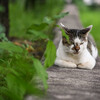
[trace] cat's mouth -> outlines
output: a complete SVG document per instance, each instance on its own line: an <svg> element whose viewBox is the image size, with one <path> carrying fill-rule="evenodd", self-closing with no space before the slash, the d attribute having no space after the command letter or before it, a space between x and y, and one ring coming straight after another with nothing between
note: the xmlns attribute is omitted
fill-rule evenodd
<svg viewBox="0 0 100 100"><path fill-rule="evenodd" d="M78 52L74 52L74 54L79 54L79 50Z"/></svg>

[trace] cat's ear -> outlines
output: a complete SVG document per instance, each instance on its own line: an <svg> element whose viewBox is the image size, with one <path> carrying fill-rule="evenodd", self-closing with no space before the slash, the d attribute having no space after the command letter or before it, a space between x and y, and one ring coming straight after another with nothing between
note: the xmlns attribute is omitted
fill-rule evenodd
<svg viewBox="0 0 100 100"><path fill-rule="evenodd" d="M61 23L60 24L61 28L65 31L65 33L69 35L70 33L69 34L69 29L66 27Z"/></svg>
<svg viewBox="0 0 100 100"><path fill-rule="evenodd" d="M81 30L81 33L86 36L88 36L88 35L91 30L93 26L94 25L92 25L88 26L88 27Z"/></svg>

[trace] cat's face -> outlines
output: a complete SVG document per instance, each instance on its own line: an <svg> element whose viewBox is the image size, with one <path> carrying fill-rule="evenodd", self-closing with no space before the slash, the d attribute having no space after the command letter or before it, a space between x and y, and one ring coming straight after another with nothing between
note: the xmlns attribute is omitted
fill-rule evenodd
<svg viewBox="0 0 100 100"><path fill-rule="evenodd" d="M92 25L84 29L70 29L63 27L63 28L65 31L66 35L68 35L69 39L68 41L63 35L62 38L62 42L64 47L64 51L67 52L74 54L80 54L83 50L87 48L88 39L87 36L88 38L88 33L89 33L92 27Z"/></svg>

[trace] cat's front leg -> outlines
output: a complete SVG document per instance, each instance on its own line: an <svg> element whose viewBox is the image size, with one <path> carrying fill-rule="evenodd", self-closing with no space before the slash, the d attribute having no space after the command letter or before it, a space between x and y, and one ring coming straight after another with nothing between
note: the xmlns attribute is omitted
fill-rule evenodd
<svg viewBox="0 0 100 100"><path fill-rule="evenodd" d="M93 69L96 63L95 59L93 62L91 62L81 63L77 65L79 69L80 68L89 69Z"/></svg>
<svg viewBox="0 0 100 100"><path fill-rule="evenodd" d="M61 67L69 67L76 68L77 66L75 63L63 60L59 59L56 59L55 61L55 65L57 65Z"/></svg>

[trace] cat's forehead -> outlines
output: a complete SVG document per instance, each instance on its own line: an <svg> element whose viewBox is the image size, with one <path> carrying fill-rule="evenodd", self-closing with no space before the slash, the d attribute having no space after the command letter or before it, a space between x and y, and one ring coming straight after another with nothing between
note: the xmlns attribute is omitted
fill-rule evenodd
<svg viewBox="0 0 100 100"><path fill-rule="evenodd" d="M70 29L69 32L70 33L75 36L78 36L81 31L82 30L76 29Z"/></svg>
<svg viewBox="0 0 100 100"><path fill-rule="evenodd" d="M77 36L74 40L74 43L78 43L77 44L81 43L81 39L78 37Z"/></svg>
<svg viewBox="0 0 100 100"><path fill-rule="evenodd" d="M69 29L69 31L75 33L73 32L77 32L81 30L79 29Z"/></svg>
<svg viewBox="0 0 100 100"><path fill-rule="evenodd" d="M77 29L70 29L69 31L71 38L75 39L76 38L78 37L80 40L82 37L81 30Z"/></svg>

